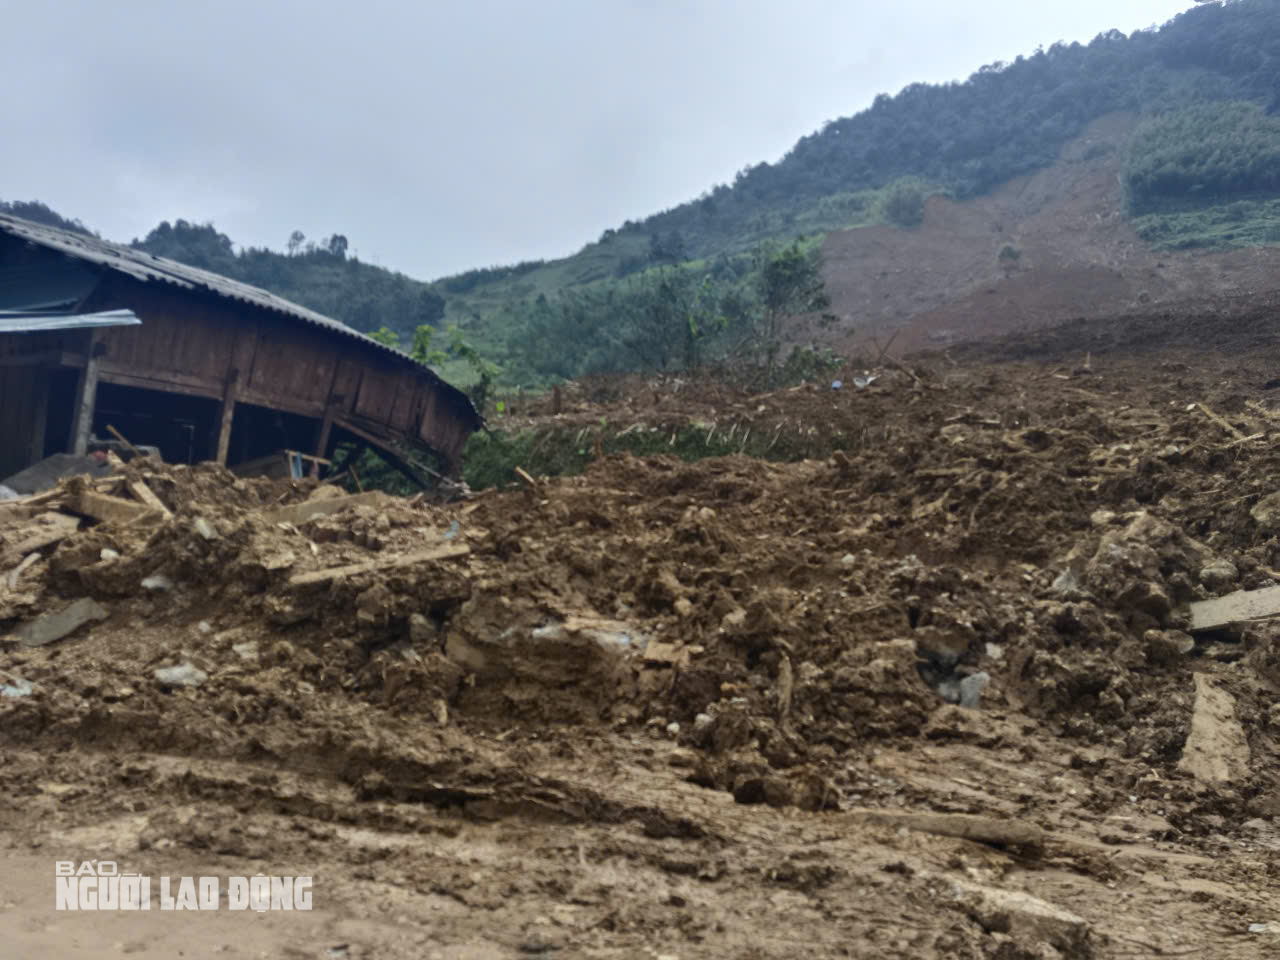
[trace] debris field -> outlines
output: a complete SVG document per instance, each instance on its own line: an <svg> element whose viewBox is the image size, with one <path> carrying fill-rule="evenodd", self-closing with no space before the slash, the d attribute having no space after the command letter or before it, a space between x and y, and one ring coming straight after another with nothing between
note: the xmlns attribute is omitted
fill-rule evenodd
<svg viewBox="0 0 1280 960"><path fill-rule="evenodd" d="M600 457L576 478L530 478L453 503L344 492L312 481L243 480L212 464L186 468L137 458L109 477L71 479L43 495L0 503L0 861L0 938L29 956L188 955L381 958L1042 957L1257 957L1280 953L1280 624L1280 395L1263 388L1280 370L1269 308L1154 313L1125 327L1086 322L883 367L865 390L814 384L749 400L754 423L808 425L834 438L831 457L781 465L748 458ZM189 926L52 912L52 861L98 858L145 875L313 875L316 908L308 915L200 915ZM658 384L609 405L554 416L645 424L676 404L688 418L723 419L720 387Z"/></svg>

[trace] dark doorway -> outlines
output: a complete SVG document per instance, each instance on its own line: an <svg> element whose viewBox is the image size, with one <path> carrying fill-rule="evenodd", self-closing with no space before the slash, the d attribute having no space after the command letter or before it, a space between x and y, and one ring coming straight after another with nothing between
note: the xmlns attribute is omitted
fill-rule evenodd
<svg viewBox="0 0 1280 960"><path fill-rule="evenodd" d="M70 435L75 397L79 374L79 370L69 369L50 369L48 378L49 400L46 418L46 428L43 449L43 457L56 452L68 452L70 443Z"/></svg>
<svg viewBox="0 0 1280 960"><path fill-rule="evenodd" d="M101 439L111 438L106 425L112 425L133 444L159 447L164 461L172 463L193 463L214 458L213 435L221 404L213 399L105 383L99 383L93 425L93 434Z"/></svg>
<svg viewBox="0 0 1280 960"><path fill-rule="evenodd" d="M319 425L318 419L280 411L247 403L238 403L235 410L228 452L228 467L288 449L308 454L312 453L317 440Z"/></svg>

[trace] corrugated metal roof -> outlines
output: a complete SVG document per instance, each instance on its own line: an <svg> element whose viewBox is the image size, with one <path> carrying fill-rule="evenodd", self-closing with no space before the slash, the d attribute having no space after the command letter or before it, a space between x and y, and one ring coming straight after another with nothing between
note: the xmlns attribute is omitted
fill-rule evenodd
<svg viewBox="0 0 1280 960"><path fill-rule="evenodd" d="M436 375L400 350L384 345L338 321L322 315L256 287L235 281L217 274L94 237L62 230L0 213L0 232L8 234L93 264L106 267L145 282L157 281L192 290L201 290L288 316L361 341L365 345L392 354L413 364L443 383Z"/></svg>
<svg viewBox="0 0 1280 960"><path fill-rule="evenodd" d="M95 327L130 326L142 324L139 319L131 310L113 310L86 314L54 314L18 311L0 311L0 333L38 332Z"/></svg>

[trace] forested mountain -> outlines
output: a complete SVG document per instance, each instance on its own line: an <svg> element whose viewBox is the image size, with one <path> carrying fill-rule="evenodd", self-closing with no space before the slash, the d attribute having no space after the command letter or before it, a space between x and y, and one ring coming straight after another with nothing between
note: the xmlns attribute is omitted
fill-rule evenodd
<svg viewBox="0 0 1280 960"><path fill-rule="evenodd" d="M444 314L444 299L430 285L347 256L348 240L339 233L312 244L297 230L290 239L287 254L253 246L236 252L232 240L209 224L199 225L180 220L173 223L163 222L142 239L132 241L134 247L259 286L366 332L387 325L408 333L421 324L437 325Z"/></svg>
<svg viewBox="0 0 1280 960"><path fill-rule="evenodd" d="M0 200L0 212L25 219L29 221L91 236L96 235L78 220L71 220L63 217L39 201L22 202L24 201L7 202Z"/></svg>
<svg viewBox="0 0 1280 960"><path fill-rule="evenodd" d="M314 244L295 234L285 254L263 249L239 250L210 224L164 223L134 245L273 290L366 331L388 326L406 339L422 324L460 323L482 351L522 380L602 369L678 366L703 352L684 348L645 353L634 348L659 313L673 336L692 325L723 330L762 316L761 271L787 242L837 229L885 221L909 228L919 223L927 194L940 191L960 199L984 194L1011 178L1043 169L1093 119L1118 110L1142 116L1127 163L1128 211L1143 237L1160 247L1225 246L1280 241L1280 0L1232 0L1190 8L1157 30L1100 33L1090 44L1053 44L1010 62L984 66L962 83L912 85L802 138L780 161L744 167L732 184L715 185L690 202L610 230L569 258L478 269L427 284L357 261L338 233ZM39 204L18 204L17 214L83 230Z"/></svg>

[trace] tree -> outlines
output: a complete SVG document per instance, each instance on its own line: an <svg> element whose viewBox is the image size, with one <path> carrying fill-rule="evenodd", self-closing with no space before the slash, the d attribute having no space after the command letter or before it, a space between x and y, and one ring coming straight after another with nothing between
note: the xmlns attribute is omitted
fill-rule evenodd
<svg viewBox="0 0 1280 960"><path fill-rule="evenodd" d="M379 329L370 331L367 335L372 339L386 346L397 348L399 347L399 335L394 331L382 324Z"/></svg>
<svg viewBox="0 0 1280 960"><path fill-rule="evenodd" d="M296 256L306 240L305 235L299 230L294 230L291 234L288 241L288 252L290 256Z"/></svg>
<svg viewBox="0 0 1280 960"><path fill-rule="evenodd" d="M762 322L757 334L759 349L764 353L765 369L765 389L773 389L782 343L782 326L786 319L800 314L825 309L829 304L820 271L820 259L816 253L808 253L797 242L780 250L762 249L758 255L760 263L757 288L763 311Z"/></svg>
<svg viewBox="0 0 1280 960"><path fill-rule="evenodd" d="M430 287L424 287L418 295L416 308L414 312L415 325L428 324L437 327L445 315L446 299Z"/></svg>
<svg viewBox="0 0 1280 960"><path fill-rule="evenodd" d="M329 239L327 243L328 252L340 260L344 260L348 246L348 239L343 235L334 233Z"/></svg>

